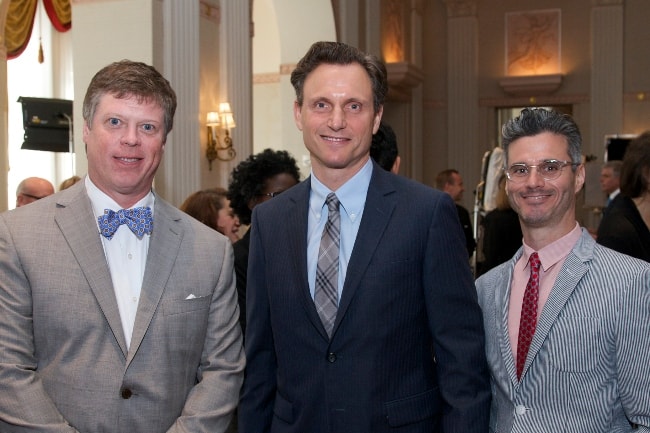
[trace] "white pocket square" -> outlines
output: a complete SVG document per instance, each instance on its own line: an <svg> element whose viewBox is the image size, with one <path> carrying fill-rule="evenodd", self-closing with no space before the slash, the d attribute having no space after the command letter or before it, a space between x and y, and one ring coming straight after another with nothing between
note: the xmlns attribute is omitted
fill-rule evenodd
<svg viewBox="0 0 650 433"><path fill-rule="evenodd" d="M196 299L195 298L197 297L193 294L188 295L185 299L186 300Z"/></svg>

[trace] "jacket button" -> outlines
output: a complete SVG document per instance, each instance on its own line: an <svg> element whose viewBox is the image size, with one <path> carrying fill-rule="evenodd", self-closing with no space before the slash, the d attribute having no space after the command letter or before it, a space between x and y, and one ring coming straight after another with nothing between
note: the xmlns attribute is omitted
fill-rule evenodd
<svg viewBox="0 0 650 433"><path fill-rule="evenodd" d="M335 362L337 358L335 353L331 352L330 352L327 357L328 362L333 363Z"/></svg>
<svg viewBox="0 0 650 433"><path fill-rule="evenodd" d="M517 415L521 416L526 414L527 410L525 406L523 405L518 405L515 407L515 411Z"/></svg>
<svg viewBox="0 0 650 433"><path fill-rule="evenodd" d="M133 394L131 390L128 388L123 388L121 391L121 397L124 399L129 399L132 395Z"/></svg>

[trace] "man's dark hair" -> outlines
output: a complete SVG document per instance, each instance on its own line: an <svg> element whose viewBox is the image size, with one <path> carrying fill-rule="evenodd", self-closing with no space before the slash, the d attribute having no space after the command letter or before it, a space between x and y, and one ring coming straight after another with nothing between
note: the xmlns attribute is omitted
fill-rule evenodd
<svg viewBox="0 0 650 433"><path fill-rule="evenodd" d="M508 153L508 146L514 141L520 138L534 136L546 132L562 136L566 138L568 145L568 151L572 163L576 164L580 164L582 159L581 152L581 135L578 127L574 120L569 115L554 111L541 108L526 108L521 111L520 115L507 121L502 127L503 147L507 163ZM578 165L573 165L571 170L576 171Z"/></svg>
<svg viewBox="0 0 650 433"><path fill-rule="evenodd" d="M396 136L392 128L386 123L382 121L377 132L373 135L370 150L370 155L381 167L387 171L391 171L392 168L398 155L398 149Z"/></svg>
<svg viewBox="0 0 650 433"><path fill-rule="evenodd" d="M261 193L265 186L265 182L270 178L281 173L286 173L294 177L296 182L300 181L299 169L294 158L287 151L267 149L261 152L253 155L238 164L232 171L228 188L228 197L232 208L242 224L251 224L252 209L248 206L254 198Z"/></svg>
<svg viewBox="0 0 650 433"><path fill-rule="evenodd" d="M303 92L305 80L309 74L322 64L341 65L346 65L357 63L365 69L370 79L373 93L373 102L375 114L384 103L388 88L386 66L375 56L363 52L352 46L338 42L327 42L321 41L313 44L305 55L298 63L291 75L291 83L295 89L297 102L300 107L303 103Z"/></svg>

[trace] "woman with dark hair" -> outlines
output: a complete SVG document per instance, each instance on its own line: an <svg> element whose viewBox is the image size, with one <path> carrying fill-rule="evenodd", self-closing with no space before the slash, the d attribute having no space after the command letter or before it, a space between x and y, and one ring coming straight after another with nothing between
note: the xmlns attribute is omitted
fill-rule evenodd
<svg viewBox="0 0 650 433"><path fill-rule="evenodd" d="M191 194L183 203L179 209L206 225L228 237L233 244L239 240L238 232L240 224L231 207L228 199L226 190L222 188L211 188L198 191Z"/></svg>
<svg viewBox="0 0 650 433"><path fill-rule="evenodd" d="M650 262L650 131L646 131L635 139L630 142L625 152L620 177L620 193L610 204L607 212L603 217L597 233L597 242L612 249L631 256Z"/></svg>
<svg viewBox="0 0 650 433"><path fill-rule="evenodd" d="M300 174L295 159L286 151L277 151L270 149L266 149L260 153L252 155L247 159L243 161L232 171L228 191L231 206L242 224L250 225L253 208L259 204L267 201L300 182ZM245 336L246 316L246 279L250 238L250 232L248 231L239 241L234 244L235 265L240 311L240 322Z"/></svg>

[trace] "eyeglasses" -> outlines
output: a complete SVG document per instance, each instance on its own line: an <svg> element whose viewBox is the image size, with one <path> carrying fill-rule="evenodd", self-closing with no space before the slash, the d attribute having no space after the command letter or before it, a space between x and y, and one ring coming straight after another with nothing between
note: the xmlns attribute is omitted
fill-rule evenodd
<svg viewBox="0 0 650 433"><path fill-rule="evenodd" d="M264 196L268 197L273 198L281 194L284 191L276 191L278 192L260 193L255 195L260 196Z"/></svg>
<svg viewBox="0 0 650 433"><path fill-rule="evenodd" d="M530 174L532 168L536 168L539 175L546 180L553 180L558 178L561 174L563 168L569 165L576 166L581 165L578 163L573 163L569 161L548 160L536 165L528 165L524 163L515 163L505 170L508 180L516 182L524 181Z"/></svg>
<svg viewBox="0 0 650 433"><path fill-rule="evenodd" d="M27 193L21 192L20 195L22 195L26 197L30 198L34 200L39 200L46 197L46 196L39 197L39 196L32 195Z"/></svg>

